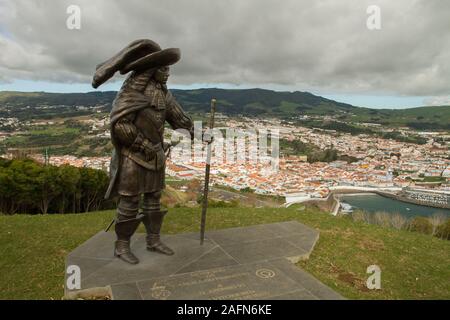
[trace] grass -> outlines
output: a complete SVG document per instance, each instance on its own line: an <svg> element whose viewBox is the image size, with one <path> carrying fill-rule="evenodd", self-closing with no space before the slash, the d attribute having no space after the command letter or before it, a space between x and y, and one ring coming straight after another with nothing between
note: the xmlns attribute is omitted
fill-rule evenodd
<svg viewBox="0 0 450 320"><path fill-rule="evenodd" d="M297 220L320 231L320 239L308 261L298 264L323 282L346 297L353 299L450 299L450 242L417 233L380 227L359 222L354 222L350 219L334 217L312 208L301 210L292 207L279 209L271 208L254 209L224 208L211 208L208 212L207 229L217 229L281 221ZM64 260L69 252L93 235L106 227L114 214L113 210L93 213L57 215L28 215L0 216L0 266L2 273L0 280L0 299L59 299L63 296ZM170 234L195 231L199 229L200 208L172 208L162 231ZM367 277L366 268L373 263L381 267L381 290L367 290L364 284Z"/></svg>
<svg viewBox="0 0 450 320"><path fill-rule="evenodd" d="M65 134L77 134L81 133L79 128L68 128L64 126L59 125L50 125L48 126L43 126L42 128L30 130L29 129L28 134L33 135L34 135L57 136Z"/></svg>

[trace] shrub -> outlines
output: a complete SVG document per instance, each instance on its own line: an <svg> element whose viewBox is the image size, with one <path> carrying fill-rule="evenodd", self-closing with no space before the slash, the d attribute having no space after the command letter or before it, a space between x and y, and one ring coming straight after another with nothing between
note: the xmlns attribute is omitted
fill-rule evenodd
<svg viewBox="0 0 450 320"><path fill-rule="evenodd" d="M239 201L237 200L226 201L220 200L208 199L208 207L217 208L225 208L238 207L239 205ZM203 201L203 195L198 195L197 199L197 203L201 205L202 205Z"/></svg>
<svg viewBox="0 0 450 320"><path fill-rule="evenodd" d="M390 218L391 226L396 229L400 230L405 228L407 226L408 220L406 217L398 213L393 213Z"/></svg>
<svg viewBox="0 0 450 320"><path fill-rule="evenodd" d="M433 226L429 219L425 217L414 217L416 218L412 219L409 225L409 229L410 231L414 231L426 234L432 234L433 230Z"/></svg>
<svg viewBox="0 0 450 320"><path fill-rule="evenodd" d="M391 218L389 213L385 212L375 212L373 215L373 219L372 219L374 224L382 226L387 227L391 225Z"/></svg>
<svg viewBox="0 0 450 320"><path fill-rule="evenodd" d="M447 219L447 221L437 227L435 236L440 238L450 240L450 219Z"/></svg>
<svg viewBox="0 0 450 320"><path fill-rule="evenodd" d="M231 201L227 201L219 200L220 201L212 200L213 199L209 200L208 198L208 207L217 208L229 208L236 207L238 206L238 202L235 200Z"/></svg>
<svg viewBox="0 0 450 320"><path fill-rule="evenodd" d="M360 210L354 210L351 214L353 221L358 222L368 222L367 212Z"/></svg>
<svg viewBox="0 0 450 320"><path fill-rule="evenodd" d="M432 233L434 236L437 232L437 228L441 225L445 223L447 219L444 214L438 213L434 213L429 219L433 227Z"/></svg>

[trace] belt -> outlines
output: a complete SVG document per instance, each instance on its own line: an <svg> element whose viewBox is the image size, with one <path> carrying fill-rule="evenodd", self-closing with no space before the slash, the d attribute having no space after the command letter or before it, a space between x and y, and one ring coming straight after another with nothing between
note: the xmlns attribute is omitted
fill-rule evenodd
<svg viewBox="0 0 450 320"><path fill-rule="evenodd" d="M147 169L152 170L158 170L162 168L164 166L165 162L165 157L163 149L161 145L161 143L159 143L152 146L155 148L156 153L155 157L149 161L147 161L141 157L136 153L125 147L121 148L121 153L135 162L139 165Z"/></svg>

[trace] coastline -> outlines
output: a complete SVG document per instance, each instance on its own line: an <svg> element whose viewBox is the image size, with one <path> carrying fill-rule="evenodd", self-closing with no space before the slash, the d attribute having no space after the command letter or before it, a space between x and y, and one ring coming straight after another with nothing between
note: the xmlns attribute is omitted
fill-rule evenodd
<svg viewBox="0 0 450 320"><path fill-rule="evenodd" d="M382 190L374 190L370 191L366 190L351 190L351 192L348 190L341 190L337 191L333 191L329 192L336 198L340 198L342 196L358 196L371 195L375 194L378 195L395 200L401 201L401 202L414 204L433 208L446 209L450 209L450 204L445 205L445 204L434 203L426 201L422 201L408 198L402 196L397 193L390 192ZM422 189L417 191L423 191ZM427 191L429 190L424 190Z"/></svg>
<svg viewBox="0 0 450 320"><path fill-rule="evenodd" d="M421 201L404 197L403 197L399 195L387 193L379 191L375 193L381 196L396 200L403 202L408 203L425 206L435 208L446 209L450 209L450 205L447 204L447 205L435 203L425 202L427 201Z"/></svg>
<svg viewBox="0 0 450 320"><path fill-rule="evenodd" d="M355 189L332 190L326 198L311 198L300 201L298 203L302 202L306 204L310 204L317 205L321 209L330 213L335 216L339 214L341 207L341 203L340 198L343 196L359 196L378 195L387 198L403 202L432 208L445 209L450 209L450 205L446 205L442 204L434 203L407 198L393 192L389 192L384 190L368 190L365 188L362 190Z"/></svg>

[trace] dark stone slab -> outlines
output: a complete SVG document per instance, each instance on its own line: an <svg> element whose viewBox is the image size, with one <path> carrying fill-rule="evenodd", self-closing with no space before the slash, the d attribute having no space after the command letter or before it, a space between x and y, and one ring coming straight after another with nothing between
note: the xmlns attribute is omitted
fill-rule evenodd
<svg viewBox="0 0 450 320"><path fill-rule="evenodd" d="M272 231L280 236L284 237L293 235L304 234L312 235L313 234L317 234L317 231L307 226L302 224L295 221L288 221L286 222L281 222L265 225L267 227L271 229Z"/></svg>
<svg viewBox="0 0 450 320"><path fill-rule="evenodd" d="M206 232L207 237L217 243L218 245L223 246L241 245L245 243L256 242L275 238L279 236L264 225L257 225L250 228L246 227L240 227L229 229L213 231Z"/></svg>
<svg viewBox="0 0 450 320"><path fill-rule="evenodd" d="M293 264L288 264L283 261L279 260L270 261L270 265L278 269L284 273L289 277L295 281L302 284L303 287L309 292L320 299L327 300L339 300L343 299L343 297L319 281L311 275L299 267Z"/></svg>
<svg viewBox="0 0 450 320"><path fill-rule="evenodd" d="M89 286L103 286L137 281L154 277L167 276L173 274L187 266L218 245L206 240L201 247L196 240L192 240L182 239L176 236L168 236L162 238L164 242L175 250L175 256L170 256L164 255L154 252L146 251L144 235L140 234L136 238L142 241L135 241L132 249L136 256L140 259L140 263L136 265L131 265L119 259L114 259L103 267L88 275L82 282L83 285Z"/></svg>
<svg viewBox="0 0 450 320"><path fill-rule="evenodd" d="M299 289L294 291L286 293L276 296L270 297L270 300L318 300L318 298L305 289Z"/></svg>
<svg viewBox="0 0 450 320"><path fill-rule="evenodd" d="M131 248L140 261L138 265L130 265L113 256L114 233L99 232L68 255L65 265L74 264L81 268L81 290L96 287L110 287L114 299L234 299L337 299L342 297L290 262L300 260L309 256L319 236L319 232L294 221L260 225L207 232L204 244L200 247L198 233L162 236L163 241L175 250L175 255L169 256L147 251L145 247L145 234L137 234L133 237Z"/></svg>
<svg viewBox="0 0 450 320"><path fill-rule="evenodd" d="M80 267L81 277L81 288L90 288L89 283L86 283L86 279L93 273L101 269L106 265L112 261L108 259L99 259L80 257L68 256L66 260L66 271L70 265L75 265ZM66 291L68 289L64 286ZM67 273L66 278L67 280Z"/></svg>
<svg viewBox="0 0 450 320"><path fill-rule="evenodd" d="M181 275L138 282L138 286L143 298L148 300L157 299L172 299L176 300L181 299L211 299L215 300L238 299L260 299L267 298L296 290L298 288L298 284L276 268L272 267L267 263L258 263L260 264L239 265L228 267L212 269L204 271L199 271Z"/></svg>
<svg viewBox="0 0 450 320"><path fill-rule="evenodd" d="M283 238L273 238L259 241L246 243L245 245L239 244L223 246L223 250L227 252L240 263L248 263L286 257L301 256L307 253L305 250L293 245Z"/></svg>
<svg viewBox="0 0 450 320"><path fill-rule="evenodd" d="M230 266L240 264L236 260L221 248L222 247L217 246L210 251L202 255L195 260L188 264L183 267L176 272L176 274L180 274L185 273L196 271L205 270L219 267Z"/></svg>
<svg viewBox="0 0 450 320"><path fill-rule="evenodd" d="M112 285L111 287L112 293L112 299L115 300L142 300L142 297L140 293L136 283L135 282L132 282L128 283Z"/></svg>
<svg viewBox="0 0 450 320"><path fill-rule="evenodd" d="M292 245L305 251L305 254L294 262L298 262L298 260L305 258L307 259L319 238L319 237L318 233L317 235L296 235L284 237L283 239Z"/></svg>
<svg viewBox="0 0 450 320"><path fill-rule="evenodd" d="M114 258L113 253L113 248L111 244L115 241L115 234L111 232L105 232L101 231L85 242L79 246L69 254L69 257L83 257L90 258L107 259L111 260Z"/></svg>

